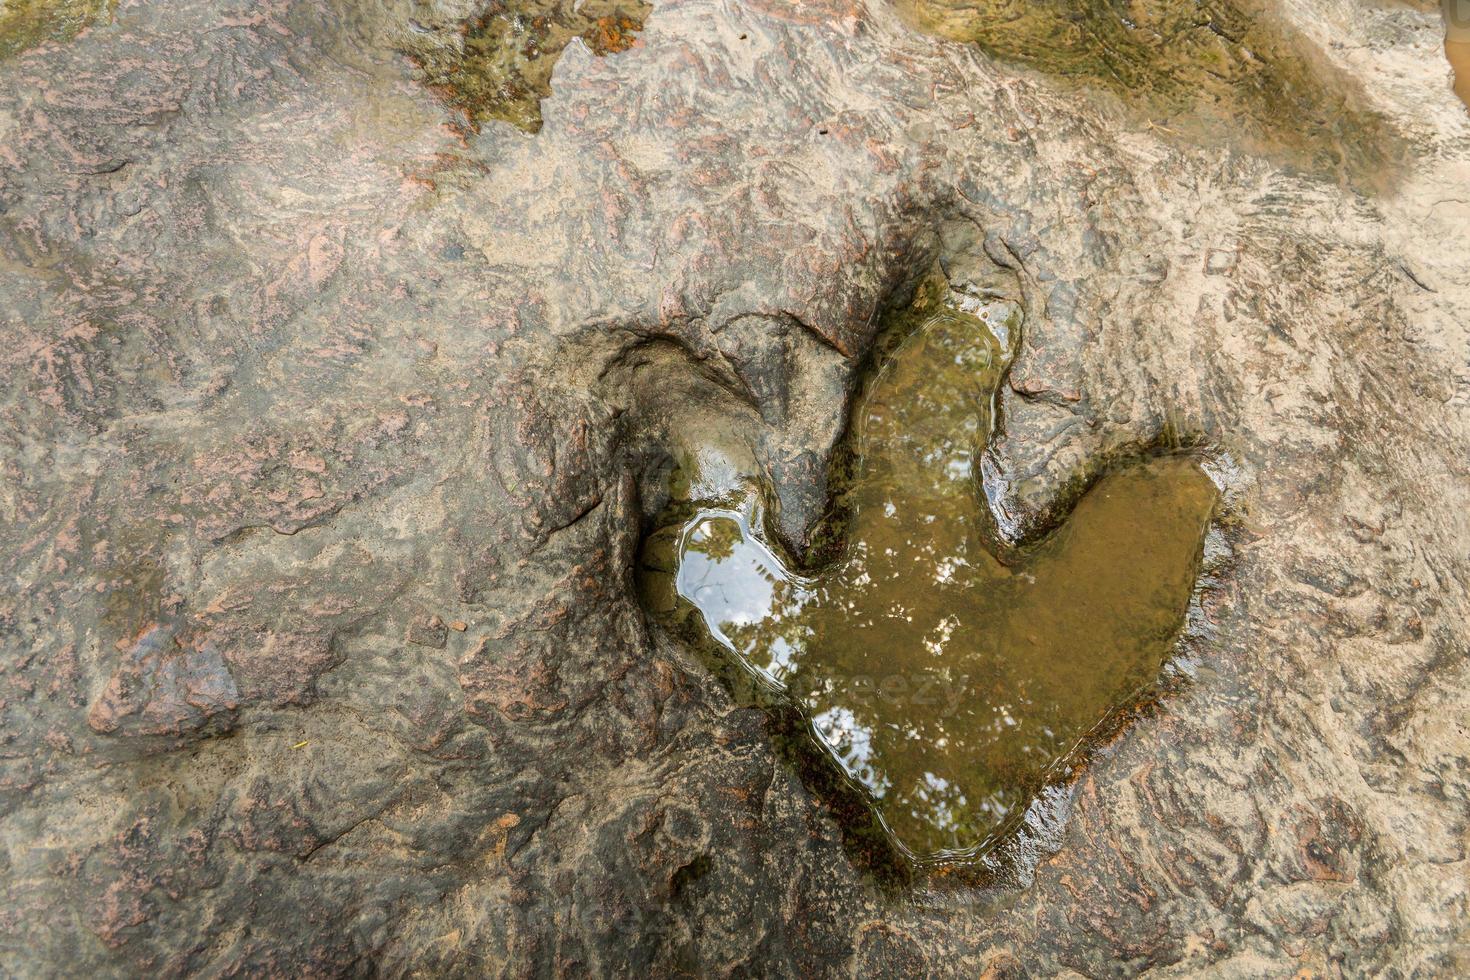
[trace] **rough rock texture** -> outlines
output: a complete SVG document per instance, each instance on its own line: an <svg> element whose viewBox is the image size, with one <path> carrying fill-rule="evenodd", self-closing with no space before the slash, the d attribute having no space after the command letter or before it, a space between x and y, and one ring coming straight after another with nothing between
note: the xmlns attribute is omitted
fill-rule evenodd
<svg viewBox="0 0 1470 980"><path fill-rule="evenodd" d="M911 30L879 0L658 0L631 48L601 59L574 41L558 62L539 135L494 122L471 135L398 54L422 3L120 1L113 18L0 63L0 737L0 971L8 975L734 973L897 975L1466 973L1470 727L1470 118L1451 94L1431 14L1344 0L1292 0L1283 16L1350 75L1415 151L1383 191L1364 193L1228 149L1185 145L1120 108ZM1066 822L1029 841L1036 867L983 892L930 881L886 891L850 860L832 817L774 752L760 713L735 709L717 680L645 621L632 592L633 557L679 445L714 435L747 444L771 479L784 535L798 541L822 507L825 466L879 315L936 262L1012 275L1028 314L986 488L1014 534L1046 524L1104 459L1174 433L1221 447L1233 565L1208 591L1194 677L1116 741L1056 803Z"/></svg>

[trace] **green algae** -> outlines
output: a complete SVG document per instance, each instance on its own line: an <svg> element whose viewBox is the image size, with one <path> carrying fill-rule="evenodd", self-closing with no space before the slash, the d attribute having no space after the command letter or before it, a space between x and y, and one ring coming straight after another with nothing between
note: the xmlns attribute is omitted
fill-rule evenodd
<svg viewBox="0 0 1470 980"><path fill-rule="evenodd" d="M1281 25L1277 16L1259 0L894 0L900 15L914 28L942 38L976 44L994 58L1021 65L1075 85L1079 92L1105 90L1142 111L1153 128L1211 146L1223 142L1312 171L1331 174L1351 184L1378 185L1403 153L1383 117L1367 109L1359 87Z"/></svg>
<svg viewBox="0 0 1470 980"><path fill-rule="evenodd" d="M58 42L70 40L104 13L110 13L117 0L0 0L0 61L45 42Z"/></svg>
<svg viewBox="0 0 1470 980"><path fill-rule="evenodd" d="M606 55L630 48L652 7L646 0L517 0L493 3L480 15L464 23L450 42L427 40L405 52L415 63L421 80L457 109L475 126L491 120L505 121L534 134L541 126L540 100L551 94L551 78L556 63L566 46L579 37L595 55Z"/></svg>
<svg viewBox="0 0 1470 980"><path fill-rule="evenodd" d="M870 825L911 865L980 859L1006 838L1036 799L1084 756L1089 737L1135 705L1172 655L1192 596L1217 490L1193 459L1179 455L1145 459L1106 475L1081 497L1068 521L1045 539L999 559L991 520L977 483L979 459L991 430L993 393L1004 376L1020 313L1002 299L951 296L943 302L931 288L888 331L891 349L855 406L851 427L853 465L836 492L825 564L802 569L764 534L761 495L752 489L720 501L676 505L644 546L641 586L648 609L737 669L725 672L740 699L771 708L788 736L807 743L796 752L826 796L843 783L863 799Z"/></svg>

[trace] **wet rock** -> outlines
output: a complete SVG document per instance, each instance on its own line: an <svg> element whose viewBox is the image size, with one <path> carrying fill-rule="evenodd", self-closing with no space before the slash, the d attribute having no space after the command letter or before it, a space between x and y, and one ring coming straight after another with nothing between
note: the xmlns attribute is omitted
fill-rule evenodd
<svg viewBox="0 0 1470 980"><path fill-rule="evenodd" d="M1470 124L1427 52L1442 28L1425 12L1310 3L1281 12L1278 28L1306 65L1359 80L1378 127L1363 147L1340 99L1296 91L1344 147L1302 156L1142 119L1138 103L913 30L885 3L656 3L631 45L567 43L553 61L535 136L488 116L475 132L405 53L418 40L447 48L493 6L472 1L130 4L0 60L0 762L0 972L19 974L733 972L1088 973L1453 973L1463 918L1467 546L1465 221ZM844 850L836 800L814 795L777 753L766 715L736 707L720 680L643 617L631 572L672 458L697 441L751 454L783 503L782 536L799 543L817 518L833 453L880 320L938 261L952 278L1002 290L1026 312L985 488L1018 542L1056 521L1110 463L1170 440L1218 449L1233 565L1219 570L1180 684L1076 777L1054 815L980 894L926 878L888 895ZM1412 148L1379 190L1346 165L1388 129ZM458 629L416 631L428 614Z"/></svg>
<svg viewBox="0 0 1470 980"><path fill-rule="evenodd" d="M0 13L0 59L18 54L29 48L49 41L65 43L103 14L111 9L116 0L22 0L8 5Z"/></svg>
<svg viewBox="0 0 1470 980"><path fill-rule="evenodd" d="M622 51L632 45L651 7L641 0L593 0L573 3L568 0L508 3L497 0L476 15L437 32L415 21L417 38L404 47L426 85L443 93L448 103L463 112L475 126L492 119L507 121L533 133L541 129L540 100L551 94L550 81L558 56L575 39L599 56Z"/></svg>

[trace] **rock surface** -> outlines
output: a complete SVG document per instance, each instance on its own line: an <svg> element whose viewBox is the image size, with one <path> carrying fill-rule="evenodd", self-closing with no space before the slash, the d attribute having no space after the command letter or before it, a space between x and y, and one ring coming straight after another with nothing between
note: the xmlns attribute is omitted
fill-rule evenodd
<svg viewBox="0 0 1470 980"><path fill-rule="evenodd" d="M490 121L477 134L418 80L403 50L422 25L472 17L472 2L122 2L75 37L38 43L0 63L0 569L0 971L8 975L734 973L895 975L1464 973L1468 968L1470 729L1470 118L1450 91L1435 18L1423 9L1328 0L1284 4L1285 27L1350 78L1413 152L1375 191L1221 146L1181 141L1105 92L1094 96L917 32L880 0L658 0L629 48L602 58L573 40L557 64L537 135ZM998 517L1018 538L1048 525L1109 458L1179 435L1220 448L1230 513L1214 544L1235 557L1207 589L1194 674L1056 795L1061 821L1024 840L1031 869L982 891L931 880L887 891L849 859L833 816L774 752L762 714L745 708L638 608L631 573L641 533L661 505L670 454L706 438L747 445L771 480L784 536L799 542L823 506L826 466L878 320L938 261L953 279L1005 278L1028 314L985 484Z"/></svg>

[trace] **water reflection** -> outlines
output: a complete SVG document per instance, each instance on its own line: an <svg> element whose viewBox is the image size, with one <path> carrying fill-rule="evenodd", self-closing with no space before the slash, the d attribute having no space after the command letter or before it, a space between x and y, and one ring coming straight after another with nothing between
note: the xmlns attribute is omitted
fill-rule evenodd
<svg viewBox="0 0 1470 980"><path fill-rule="evenodd" d="M988 549L990 527L973 474L991 424L991 398L1005 365L1004 333L1017 325L1008 303L973 301L927 310L922 327L899 346L863 397L854 418L861 464L840 499L849 518L844 556L829 567L805 575L762 539L758 497L752 493L736 506L708 507L649 543L646 562L664 585L664 611L698 617L714 641L735 654L767 690L798 704L818 744L868 794L889 832L918 859L978 854L994 843L1094 727L1155 679L1182 626L1216 489L1193 462L1180 458L1159 459L1115 473L1084 496L1067 525L1012 566L999 562Z"/></svg>

